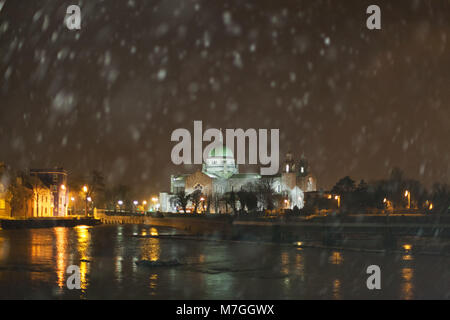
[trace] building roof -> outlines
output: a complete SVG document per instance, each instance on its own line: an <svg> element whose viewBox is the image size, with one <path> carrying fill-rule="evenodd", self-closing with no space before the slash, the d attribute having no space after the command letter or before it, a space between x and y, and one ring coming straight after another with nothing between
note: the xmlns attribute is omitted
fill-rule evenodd
<svg viewBox="0 0 450 320"><path fill-rule="evenodd" d="M254 178L261 178L261 175L257 173L238 173L231 176L230 179L237 179Z"/></svg>

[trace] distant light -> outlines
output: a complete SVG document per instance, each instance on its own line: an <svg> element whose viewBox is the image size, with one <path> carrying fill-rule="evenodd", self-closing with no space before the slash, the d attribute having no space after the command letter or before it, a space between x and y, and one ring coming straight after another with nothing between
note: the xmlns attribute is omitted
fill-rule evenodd
<svg viewBox="0 0 450 320"><path fill-rule="evenodd" d="M83 186L83 192L87 193L88 191L88 190L87 186Z"/></svg>
<svg viewBox="0 0 450 320"><path fill-rule="evenodd" d="M75 198L73 197L71 197L71 201L75 201Z"/></svg>
<svg viewBox="0 0 450 320"><path fill-rule="evenodd" d="M119 200L118 203L119 205L123 205L123 201L121 200Z"/></svg>
<svg viewBox="0 0 450 320"><path fill-rule="evenodd" d="M134 200L136 201L133 201L134 205L138 205L138 201Z"/></svg>
<svg viewBox="0 0 450 320"><path fill-rule="evenodd" d="M147 201L144 200L143 203L143 205L147 205Z"/></svg>
<svg viewBox="0 0 450 320"><path fill-rule="evenodd" d="M409 193L409 191L407 189L405 192L405 197L407 197Z"/></svg>
<svg viewBox="0 0 450 320"><path fill-rule="evenodd" d="M203 197L201 197L200 200L203 201L206 199Z"/></svg>
<svg viewBox="0 0 450 320"><path fill-rule="evenodd" d="M429 208L429 210L432 210L433 209L433 205L434 204L430 203Z"/></svg>
<svg viewBox="0 0 450 320"><path fill-rule="evenodd" d="M157 197L153 197L150 199L154 202L157 202L158 200L158 198Z"/></svg>
<svg viewBox="0 0 450 320"><path fill-rule="evenodd" d="M338 200L339 196L336 195L335 198L335 200Z"/></svg>
<svg viewBox="0 0 450 320"><path fill-rule="evenodd" d="M87 201L90 202L92 201L92 198L91 197L87 197Z"/></svg>
<svg viewBox="0 0 450 320"><path fill-rule="evenodd" d="M404 244L403 247L406 251L408 251L412 249L412 245L408 244Z"/></svg>
<svg viewBox="0 0 450 320"><path fill-rule="evenodd" d="M66 188L66 187L63 183L61 186L62 191L63 190L67 189Z"/></svg>

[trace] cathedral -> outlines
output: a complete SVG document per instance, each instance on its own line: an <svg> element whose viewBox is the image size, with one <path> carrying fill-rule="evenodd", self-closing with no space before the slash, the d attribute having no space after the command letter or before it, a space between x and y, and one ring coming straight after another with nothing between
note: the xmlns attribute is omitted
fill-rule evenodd
<svg viewBox="0 0 450 320"><path fill-rule="evenodd" d="M277 174L268 176L262 176L258 173L239 173L239 168L235 161L232 151L225 146L211 150L201 169L191 174L176 175L172 175L170 179L170 193L164 192L160 194L160 210L163 212L181 212L176 203L175 196L178 192L183 191L189 194L199 189L203 197L212 200L213 204L209 205L209 212L214 213L223 213L229 211L225 204L221 200L227 192L237 192L245 188L250 184L254 184L264 179L270 183L275 194L284 199L281 209L303 208L304 204L304 193L316 191L317 187L317 182L315 177L310 173L308 163L303 155L300 160L295 161L291 153L286 154L285 160L281 168L281 172ZM238 202L237 206L239 210Z"/></svg>

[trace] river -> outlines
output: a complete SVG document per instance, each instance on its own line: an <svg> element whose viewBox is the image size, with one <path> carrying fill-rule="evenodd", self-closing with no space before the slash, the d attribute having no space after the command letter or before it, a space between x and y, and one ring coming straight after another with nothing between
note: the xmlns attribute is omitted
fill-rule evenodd
<svg viewBox="0 0 450 320"><path fill-rule="evenodd" d="M14 230L0 230L0 299L7 299L432 299L450 299L450 257L445 255L432 255L416 254L406 242L400 246L405 249L394 253L375 253L313 248L300 248L293 245L249 242L214 241L200 241L181 239L145 238L140 236L177 233L176 229L139 225L103 225L90 227ZM366 268L370 265L378 265L381 269L381 290L368 290L366 284L367 277ZM81 276L81 290L69 290L66 285L67 277L66 270L69 265L79 265ZM183 265L171 267L152 267L138 266L135 262L141 260L160 261L179 260Z"/></svg>

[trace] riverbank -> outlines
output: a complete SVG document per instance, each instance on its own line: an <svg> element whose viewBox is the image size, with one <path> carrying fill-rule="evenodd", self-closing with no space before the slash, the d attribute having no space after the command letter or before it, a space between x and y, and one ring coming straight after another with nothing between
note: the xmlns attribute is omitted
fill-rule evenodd
<svg viewBox="0 0 450 320"><path fill-rule="evenodd" d="M68 227L74 227L79 225L83 225L92 226L100 224L101 222L100 220L92 218L78 217L47 217L45 218L40 218L18 219L0 219L0 227L3 229L16 229L39 228Z"/></svg>

